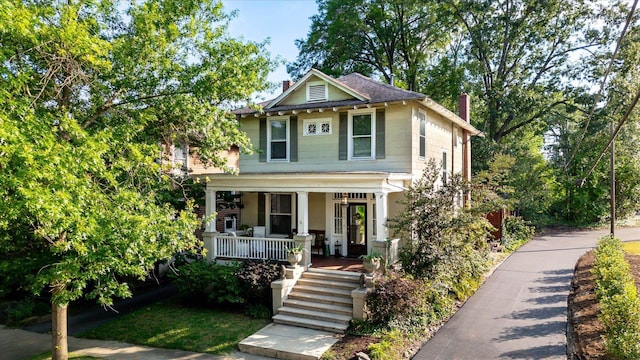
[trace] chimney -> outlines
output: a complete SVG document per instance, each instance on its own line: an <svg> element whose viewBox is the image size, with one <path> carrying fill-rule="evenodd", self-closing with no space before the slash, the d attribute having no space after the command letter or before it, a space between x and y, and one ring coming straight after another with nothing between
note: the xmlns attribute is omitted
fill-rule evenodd
<svg viewBox="0 0 640 360"><path fill-rule="evenodd" d="M396 74L392 73L390 75L390 85L393 86L394 86L394 81L395 75Z"/></svg>
<svg viewBox="0 0 640 360"><path fill-rule="evenodd" d="M282 84L283 92L287 91L294 83L293 81L289 80L284 80Z"/></svg>
<svg viewBox="0 0 640 360"><path fill-rule="evenodd" d="M460 118L461 118L467 122L470 122L470 98L468 94L464 93L462 93L459 97L459 114Z"/></svg>

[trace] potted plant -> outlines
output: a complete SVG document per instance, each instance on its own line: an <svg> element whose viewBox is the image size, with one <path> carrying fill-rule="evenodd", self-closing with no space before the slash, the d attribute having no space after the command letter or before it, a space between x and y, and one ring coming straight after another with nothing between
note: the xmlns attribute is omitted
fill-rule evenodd
<svg viewBox="0 0 640 360"><path fill-rule="evenodd" d="M285 248L287 256L287 260L291 265L295 267L298 263L302 261L303 256L303 252L306 251L303 244L298 244L293 247L289 248Z"/></svg>
<svg viewBox="0 0 640 360"><path fill-rule="evenodd" d="M363 265L367 273L373 273L379 269L381 264L381 260L383 259L382 255L374 251L373 250L370 254L361 256L363 260Z"/></svg>

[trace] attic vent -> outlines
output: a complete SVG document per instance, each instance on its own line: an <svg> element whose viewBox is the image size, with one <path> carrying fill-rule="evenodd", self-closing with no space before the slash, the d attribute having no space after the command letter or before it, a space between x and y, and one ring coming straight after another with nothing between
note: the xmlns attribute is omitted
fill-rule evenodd
<svg viewBox="0 0 640 360"><path fill-rule="evenodd" d="M326 83L322 82L312 82L307 84L307 102L323 101L327 100L328 96Z"/></svg>

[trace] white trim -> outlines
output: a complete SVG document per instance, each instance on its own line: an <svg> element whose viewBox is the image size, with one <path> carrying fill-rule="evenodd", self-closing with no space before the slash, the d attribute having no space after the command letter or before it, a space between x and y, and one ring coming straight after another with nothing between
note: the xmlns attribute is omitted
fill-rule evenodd
<svg viewBox="0 0 640 360"><path fill-rule="evenodd" d="M375 109L364 109L360 110L352 110L348 111L348 160L375 160L376 150L376 113ZM353 140L353 115L371 115L371 134L370 157L357 157L353 156L354 149Z"/></svg>
<svg viewBox="0 0 640 360"><path fill-rule="evenodd" d="M267 162L290 162L290 117L271 117L267 119ZM271 123L275 121L282 121L284 120L286 124L286 157L283 159L272 159L271 154L271 145L272 141L271 134Z"/></svg>
<svg viewBox="0 0 640 360"><path fill-rule="evenodd" d="M311 81L306 83L306 102L313 102L328 101L328 83L325 81Z"/></svg>

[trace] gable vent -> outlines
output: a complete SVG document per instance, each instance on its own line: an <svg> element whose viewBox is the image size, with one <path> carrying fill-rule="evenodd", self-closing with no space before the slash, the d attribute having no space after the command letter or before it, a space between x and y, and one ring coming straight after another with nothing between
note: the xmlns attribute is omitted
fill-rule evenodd
<svg viewBox="0 0 640 360"><path fill-rule="evenodd" d="M313 84L309 84L307 90L307 101L311 102L327 100L327 88L325 83L317 83Z"/></svg>

